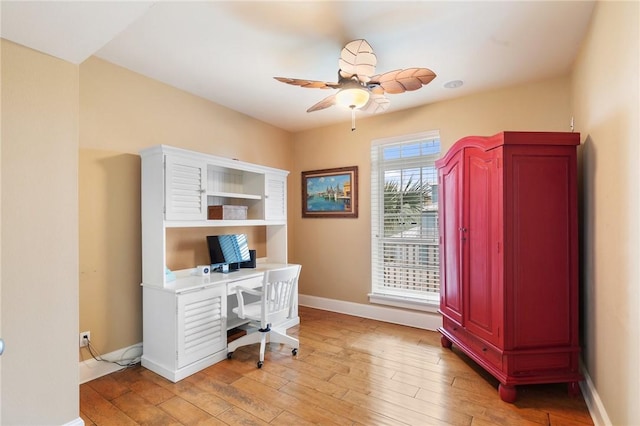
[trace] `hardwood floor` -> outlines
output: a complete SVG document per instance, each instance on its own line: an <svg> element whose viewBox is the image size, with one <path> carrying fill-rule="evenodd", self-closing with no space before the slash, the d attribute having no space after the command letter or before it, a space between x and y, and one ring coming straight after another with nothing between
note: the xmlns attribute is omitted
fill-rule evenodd
<svg viewBox="0 0 640 426"><path fill-rule="evenodd" d="M231 361L223 361L175 384L140 366L111 374L81 385L80 390L81 416L86 425L302 425L313 424L368 425L593 425L582 397L569 397L564 384L525 386L518 387L518 399L515 404L502 403L497 393L497 382L456 349L450 350L441 347L438 333L318 310L300 307L301 324L288 332L301 340L298 357L292 357L290 349L279 345L268 347L264 367L256 369L258 345L238 349Z"/></svg>

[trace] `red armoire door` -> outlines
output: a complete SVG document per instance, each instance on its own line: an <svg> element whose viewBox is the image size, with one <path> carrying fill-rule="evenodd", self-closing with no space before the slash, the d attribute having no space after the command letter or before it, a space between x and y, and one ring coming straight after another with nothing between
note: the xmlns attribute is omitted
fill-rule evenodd
<svg viewBox="0 0 640 426"><path fill-rule="evenodd" d="M439 169L439 188L440 244L441 280L440 293L441 302L440 309L445 316L461 324L463 308L462 301L461 250L460 230L462 226L461 222L462 202L463 150L454 155L447 164Z"/></svg>
<svg viewBox="0 0 640 426"><path fill-rule="evenodd" d="M463 242L463 291L465 295L464 327L476 336L496 345L500 344L500 335L502 312L500 243L502 233L500 228L501 210L501 182L498 165L499 155L503 151L499 148L487 151L470 147L464 150L465 165L462 238Z"/></svg>
<svg viewBox="0 0 640 426"><path fill-rule="evenodd" d="M575 181L576 171L575 146L528 147L510 146L506 155L505 211L506 247L505 267L507 290L507 320L510 328L506 349L517 349L577 346L577 264L576 185Z"/></svg>

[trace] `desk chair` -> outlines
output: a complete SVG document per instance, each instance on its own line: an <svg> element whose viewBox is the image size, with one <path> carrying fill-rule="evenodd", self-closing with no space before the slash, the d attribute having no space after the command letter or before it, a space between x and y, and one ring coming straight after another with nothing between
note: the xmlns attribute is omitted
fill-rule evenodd
<svg viewBox="0 0 640 426"><path fill-rule="evenodd" d="M290 316L294 302L301 265L294 265L266 271L263 278L263 285L260 291L243 287L236 287L236 293L238 301L238 307L231 310L240 318L250 320L250 326L257 330L250 331L245 335L229 343L227 358L231 359L233 352L239 347L254 344L260 342L260 352L257 367L261 368L264 363L264 357L266 342L281 343L292 347L292 354L296 356L299 345L298 340L286 334L286 329L281 325ZM244 294L249 294L261 297L259 301L245 304Z"/></svg>

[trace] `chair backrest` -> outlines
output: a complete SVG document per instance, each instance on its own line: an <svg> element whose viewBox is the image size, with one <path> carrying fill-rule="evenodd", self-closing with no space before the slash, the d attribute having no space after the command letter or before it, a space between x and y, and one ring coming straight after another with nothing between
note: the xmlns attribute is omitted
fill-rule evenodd
<svg viewBox="0 0 640 426"><path fill-rule="evenodd" d="M287 267L265 271L263 286L262 309L262 326L266 328L266 324L277 324L285 320L290 314L293 305L295 292L301 268L301 265L293 265Z"/></svg>

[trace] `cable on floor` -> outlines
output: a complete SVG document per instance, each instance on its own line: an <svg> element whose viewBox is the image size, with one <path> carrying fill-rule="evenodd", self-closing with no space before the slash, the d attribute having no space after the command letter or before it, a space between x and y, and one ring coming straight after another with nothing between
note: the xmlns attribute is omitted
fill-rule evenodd
<svg viewBox="0 0 640 426"><path fill-rule="evenodd" d="M133 358L122 358L118 361L114 361L103 358L101 354L94 348L90 340L88 338L86 347L94 360L102 362L106 362L116 364L124 369L132 367L136 365L140 362L140 355Z"/></svg>

